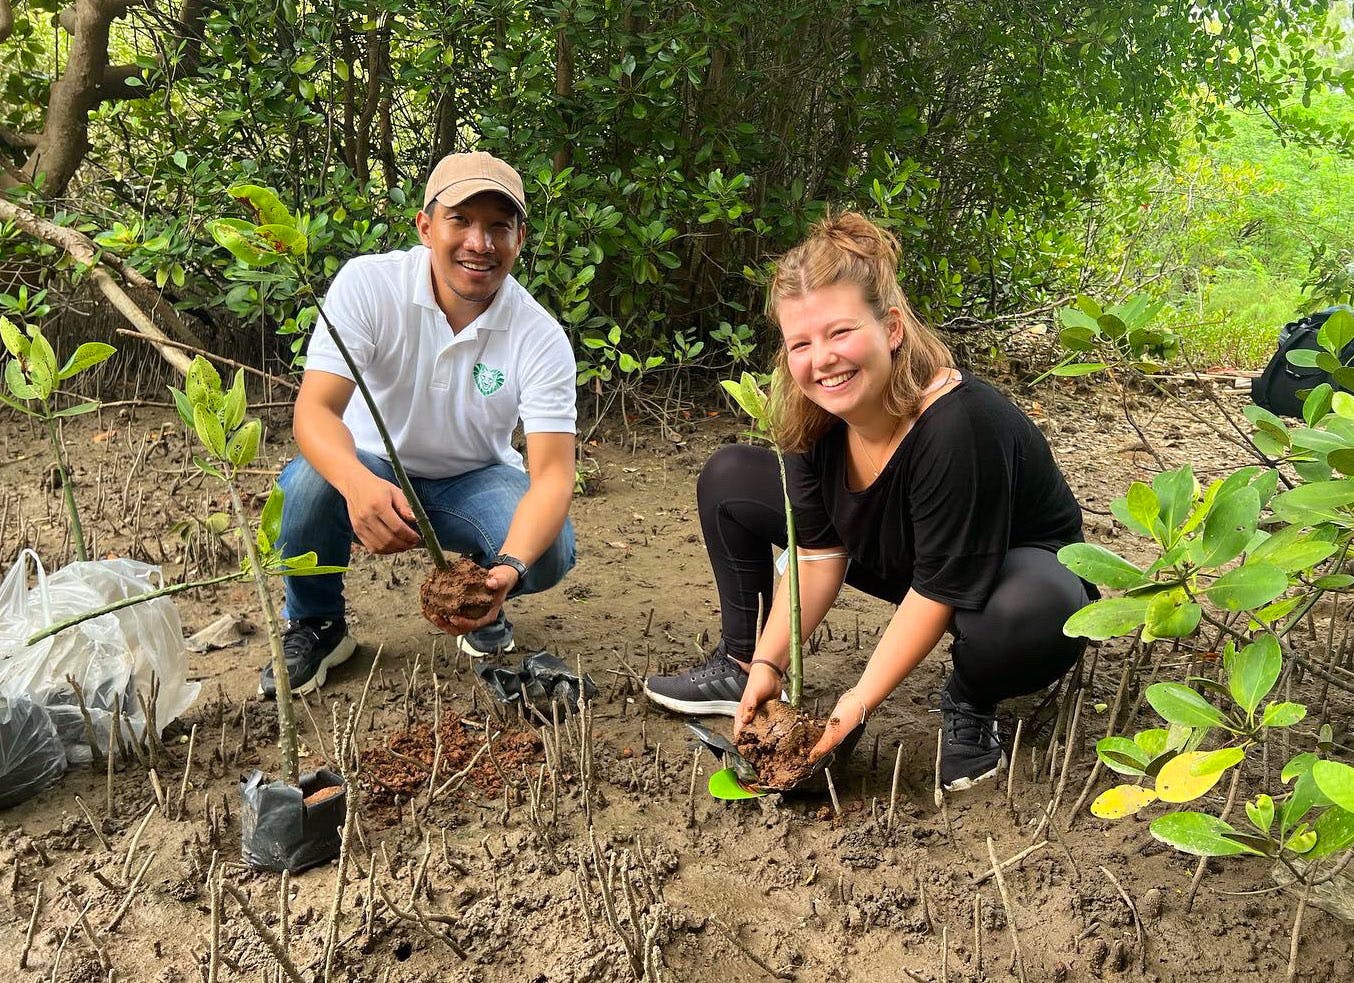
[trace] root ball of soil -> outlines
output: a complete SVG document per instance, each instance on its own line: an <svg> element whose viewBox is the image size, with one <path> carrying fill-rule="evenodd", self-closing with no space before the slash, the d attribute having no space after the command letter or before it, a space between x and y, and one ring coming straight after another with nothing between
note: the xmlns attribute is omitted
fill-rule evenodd
<svg viewBox="0 0 1354 983"><path fill-rule="evenodd" d="M756 770L763 786L770 789L788 790L809 776L813 769L808 760L809 753L825 732L826 721L818 721L780 701L769 701L761 706L753 720L742 729L736 741L737 750Z"/></svg>
<svg viewBox="0 0 1354 983"><path fill-rule="evenodd" d="M460 618L473 621L483 617L492 609L495 593L486 586L488 572L469 558L462 557L445 570L433 569L422 585L420 594L423 614L429 618Z"/></svg>

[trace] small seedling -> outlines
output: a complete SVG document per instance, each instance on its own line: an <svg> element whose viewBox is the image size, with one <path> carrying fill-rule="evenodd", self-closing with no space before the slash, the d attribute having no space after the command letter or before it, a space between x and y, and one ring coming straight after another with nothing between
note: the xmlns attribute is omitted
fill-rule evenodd
<svg viewBox="0 0 1354 983"><path fill-rule="evenodd" d="M0 392L0 401L19 412L42 422L48 433L70 526L77 561L89 560L70 473L59 431L60 419L86 414L98 408L98 400L83 401L60 409L53 409L52 400L58 385L107 360L116 351L112 346L97 342L88 342L80 345L68 361L59 368L55 351L36 325L25 332L7 318L0 315L0 336L11 357L5 366L4 375L8 395Z"/></svg>

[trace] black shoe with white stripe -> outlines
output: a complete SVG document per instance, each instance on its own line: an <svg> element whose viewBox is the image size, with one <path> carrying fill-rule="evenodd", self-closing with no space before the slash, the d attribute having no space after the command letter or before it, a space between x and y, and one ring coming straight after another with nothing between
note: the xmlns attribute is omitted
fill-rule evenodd
<svg viewBox="0 0 1354 983"><path fill-rule="evenodd" d="M722 641L704 664L675 675L650 677L645 684L645 692L652 701L674 712L691 715L717 715L734 716L739 705L748 675L735 661L726 655Z"/></svg>
<svg viewBox="0 0 1354 983"><path fill-rule="evenodd" d="M346 661L355 652L355 641L346 633L346 622L341 619L304 619L289 623L283 633L283 651L290 687L294 694L307 694L323 686L329 669ZM276 685L271 661L261 669L258 695L268 699L276 699Z"/></svg>
<svg viewBox="0 0 1354 983"><path fill-rule="evenodd" d="M954 696L948 683L941 695L940 706L943 722L943 734L940 765L942 786L947 791L963 790L998 774L1005 765L1007 760L1000 742L995 712L986 712Z"/></svg>

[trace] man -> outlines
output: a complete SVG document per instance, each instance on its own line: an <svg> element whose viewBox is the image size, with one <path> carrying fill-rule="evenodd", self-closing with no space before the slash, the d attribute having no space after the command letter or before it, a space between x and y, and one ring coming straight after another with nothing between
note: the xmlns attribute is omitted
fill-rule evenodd
<svg viewBox="0 0 1354 983"><path fill-rule="evenodd" d="M449 154L434 167L416 223L421 246L350 260L337 274L324 301L325 314L347 344L379 409L397 452L444 548L465 553L485 568L498 602L482 620L441 622L464 651L480 655L513 650L512 627L501 610L504 598L544 590L558 583L574 562L574 536L567 514L574 487L575 362L569 341L560 326L510 274L525 239L526 201L521 177L511 166L487 153ZM300 452L278 479L286 494L281 532L284 555L316 550L319 564L347 564L354 537L372 553L395 553L421 545L409 504L400 490L371 414L322 321L312 337L294 415L294 432ZM350 657L356 645L346 630L342 575L287 578L284 647L292 688L304 694L324 684L327 671ZM520 418L531 476L509 440ZM260 695L275 695L272 668L261 670Z"/></svg>

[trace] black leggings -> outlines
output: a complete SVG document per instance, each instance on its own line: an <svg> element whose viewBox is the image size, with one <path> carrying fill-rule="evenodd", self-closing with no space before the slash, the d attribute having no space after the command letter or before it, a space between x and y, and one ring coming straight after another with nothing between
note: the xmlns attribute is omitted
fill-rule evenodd
<svg viewBox="0 0 1354 983"><path fill-rule="evenodd" d="M1008 552L991 595L981 611L955 610L948 630L954 636L952 696L986 710L1006 699L1036 691L1058 679L1076 662L1085 642L1062 635L1064 621L1088 601L1083 583L1048 550L1020 546ZM759 606L764 620L770 608L774 586L772 545L786 546L783 494L774 451L760 447L740 444L723 446L713 454L698 477L697 492L701 524L720 599L722 636L727 653L746 660L755 647ZM868 594L898 605L907 591L907 585L892 584L854 562L847 568L846 583Z"/></svg>

